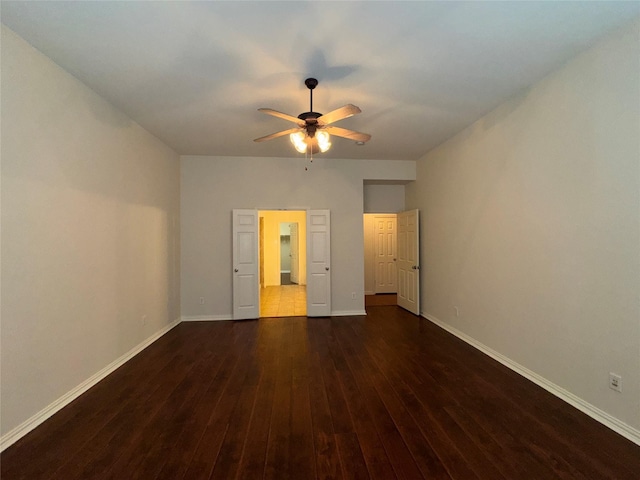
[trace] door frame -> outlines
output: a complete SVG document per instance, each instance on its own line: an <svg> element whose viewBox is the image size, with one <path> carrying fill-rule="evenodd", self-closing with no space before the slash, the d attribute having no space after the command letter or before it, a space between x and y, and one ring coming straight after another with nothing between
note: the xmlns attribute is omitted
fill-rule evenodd
<svg viewBox="0 0 640 480"><path fill-rule="evenodd" d="M331 283L330 256L330 223L328 229L328 241L327 250L329 258L326 268L329 290L327 295L328 301L327 306L320 312L314 315L313 311L319 309L315 308L309 309L310 297L308 294L309 282L309 271L310 257L313 250L309 247L310 237L310 212L326 212L330 222L330 210L326 209L315 209L307 207L292 207L279 209L269 208L239 209L232 209L232 212L237 210L254 211L258 219L260 211L305 211L306 225L307 245L305 259L307 267L307 280L306 284L307 290L307 316L329 316L331 313L331 294L330 287ZM258 273L256 280L258 310L256 318L260 318L260 313L259 309L260 301L260 276ZM255 248L258 256L258 266L262 261L259 249L259 235L257 235ZM233 307L236 308L235 303L236 296L234 292L232 296L234 304ZM234 257L231 262L235 262Z"/></svg>

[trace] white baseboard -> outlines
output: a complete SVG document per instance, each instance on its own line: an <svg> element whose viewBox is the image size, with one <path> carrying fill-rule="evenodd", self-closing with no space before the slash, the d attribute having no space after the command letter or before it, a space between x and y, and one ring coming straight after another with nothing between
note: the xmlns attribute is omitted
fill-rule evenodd
<svg viewBox="0 0 640 480"><path fill-rule="evenodd" d="M211 321L224 321L233 320L232 316L226 315L203 315L201 316L184 316L180 319L184 322ZM356 316L367 315L366 311L362 310L355 310L353 311L332 311L330 316L340 317L341 316Z"/></svg>
<svg viewBox="0 0 640 480"><path fill-rule="evenodd" d="M332 311L331 314L332 317L347 316L366 316L367 314L365 310L351 310L347 311Z"/></svg>
<svg viewBox="0 0 640 480"><path fill-rule="evenodd" d="M435 317L426 313L420 313L423 317L464 341L524 377L606 426L612 430L640 446L640 431L616 418L561 387L503 355Z"/></svg>
<svg viewBox="0 0 640 480"><path fill-rule="evenodd" d="M181 319L183 322L204 321L222 321L233 320L232 315L199 315L195 316L182 316Z"/></svg>
<svg viewBox="0 0 640 480"><path fill-rule="evenodd" d="M61 397L16 427L5 434L0 439L0 453L45 421L70 403L106 377L136 355L172 329L180 323L180 318L160 330L117 359Z"/></svg>
<svg viewBox="0 0 640 480"><path fill-rule="evenodd" d="M226 315L202 315L198 316L184 316L180 319L184 322L211 321L224 321L233 320L232 316ZM345 316L356 316L367 315L365 310L350 310L348 311L332 311L330 316L336 316L334 317Z"/></svg>

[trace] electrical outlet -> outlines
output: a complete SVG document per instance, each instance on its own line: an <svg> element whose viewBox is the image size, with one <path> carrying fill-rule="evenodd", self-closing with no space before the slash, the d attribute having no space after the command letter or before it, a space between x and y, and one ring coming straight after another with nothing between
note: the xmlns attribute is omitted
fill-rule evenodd
<svg viewBox="0 0 640 480"><path fill-rule="evenodd" d="M456 317L459 317L459 308L456 306L454 306L455 314Z"/></svg>
<svg viewBox="0 0 640 480"><path fill-rule="evenodd" d="M609 374L609 387L614 390L618 392L622 392L622 380L621 376L611 372Z"/></svg>
<svg viewBox="0 0 640 480"><path fill-rule="evenodd" d="M205 298L204 297L200 297L199 300L199 302L202 306L205 302Z"/></svg>
<svg viewBox="0 0 640 480"><path fill-rule="evenodd" d="M351 293L351 298L354 299L356 298L356 293L354 292Z"/></svg>
<svg viewBox="0 0 640 480"><path fill-rule="evenodd" d="M146 325L147 320L147 316L146 315L142 315L141 319L142 325Z"/></svg>

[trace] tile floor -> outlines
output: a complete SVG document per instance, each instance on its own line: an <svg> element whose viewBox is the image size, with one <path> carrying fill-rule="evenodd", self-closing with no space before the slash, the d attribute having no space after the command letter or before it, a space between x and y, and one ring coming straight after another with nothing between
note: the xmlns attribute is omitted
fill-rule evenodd
<svg viewBox="0 0 640 480"><path fill-rule="evenodd" d="M281 286L269 286L261 288L260 307L260 317L267 317L306 316L306 286L302 285L283 285Z"/></svg>

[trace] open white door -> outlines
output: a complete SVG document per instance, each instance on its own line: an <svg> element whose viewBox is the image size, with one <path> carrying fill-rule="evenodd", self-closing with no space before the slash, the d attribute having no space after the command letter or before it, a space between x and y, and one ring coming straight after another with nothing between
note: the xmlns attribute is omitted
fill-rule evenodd
<svg viewBox="0 0 640 480"><path fill-rule="evenodd" d="M295 284L299 284L299 255L298 232L298 223L291 223L289 227L290 227L290 253L291 261L290 276L291 282Z"/></svg>
<svg viewBox="0 0 640 480"><path fill-rule="evenodd" d="M233 266L233 320L259 318L259 258L258 254L259 238L259 220L257 210L250 210L234 209L232 215L232 230L233 244L232 248Z"/></svg>
<svg viewBox="0 0 640 480"><path fill-rule="evenodd" d="M398 275L398 288L397 301L399 306L417 315L420 315L419 288L419 210L411 210L397 214L398 242L398 259L397 263Z"/></svg>
<svg viewBox="0 0 640 480"><path fill-rule="evenodd" d="M307 215L307 316L311 317L318 316L331 316L331 286L330 253L330 210L308 210Z"/></svg>

